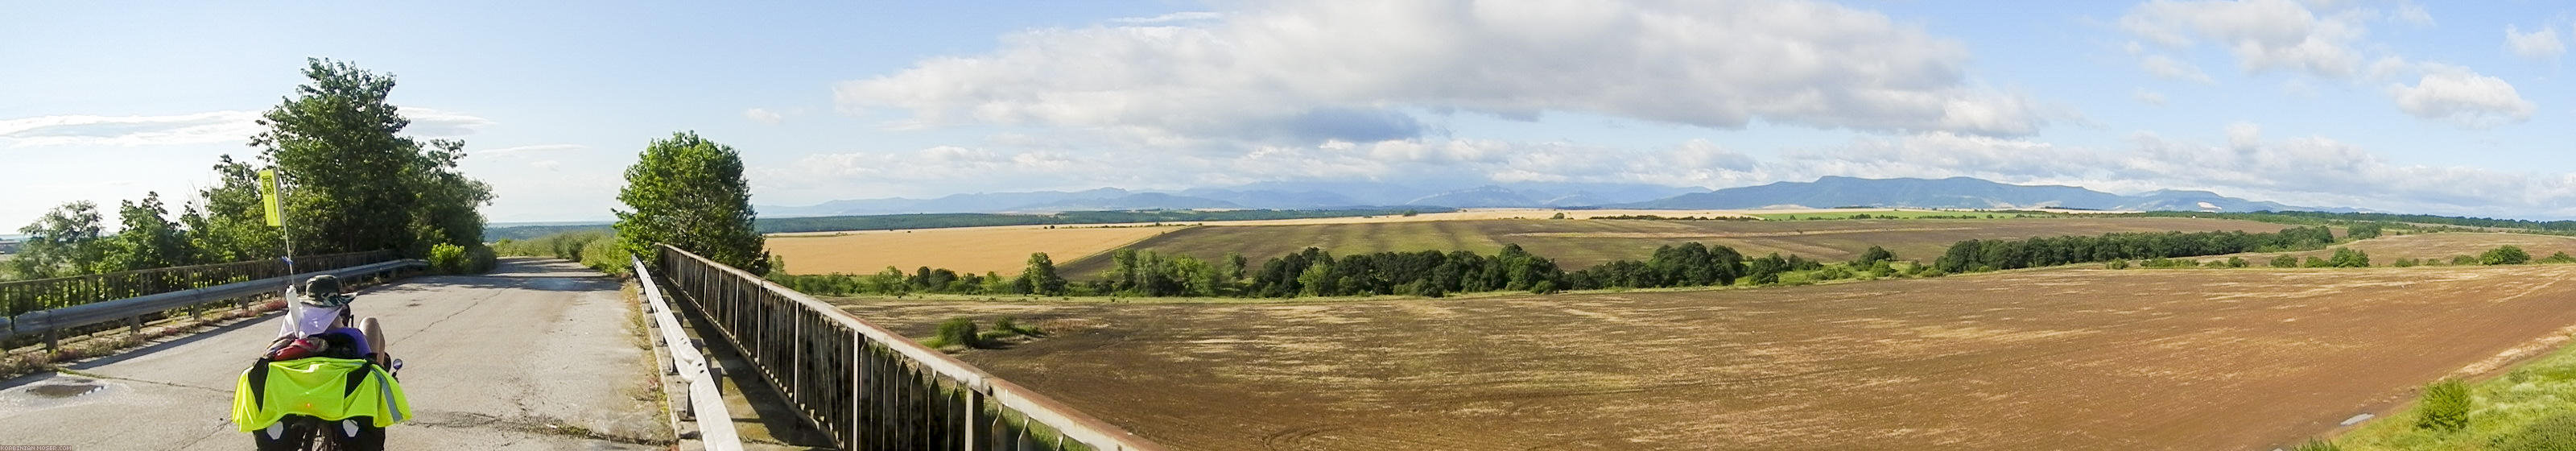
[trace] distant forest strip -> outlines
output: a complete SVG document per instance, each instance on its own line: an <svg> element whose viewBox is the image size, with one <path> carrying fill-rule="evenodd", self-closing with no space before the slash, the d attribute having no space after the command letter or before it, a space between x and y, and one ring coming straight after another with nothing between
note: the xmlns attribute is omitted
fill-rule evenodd
<svg viewBox="0 0 2576 451"><path fill-rule="evenodd" d="M1883 248L1874 247L1852 262L1827 262L1777 254L1751 258L1729 247L1691 242L1661 246L1646 260L1618 260L1572 272L1512 244L1491 255L1465 251L1381 252L1338 256L1314 247L1253 265L1238 253L1213 261L1149 251L1118 250L1111 257L1115 265L1094 280L1072 281L1059 276L1047 255L1034 253L1024 274L1011 278L988 272L981 275L924 267L910 271L889 267L875 274L769 275L772 280L802 292L825 295L904 295L918 293L991 295L1275 298L1394 295L1440 297L1457 293L1498 292L1552 293L1563 290L1581 290L1795 284L1842 279L1900 277L1936 277L1948 274L2086 263L2320 249L2342 241L2375 237L2381 232L2376 223L2364 223L2339 240L2327 226L2293 227L2270 233L2224 232L2111 233L2098 236L2067 236L2006 240L1966 240L1955 244L1930 264L1905 263Z"/></svg>
<svg viewBox="0 0 2576 451"><path fill-rule="evenodd" d="M1214 211L1182 210L1112 211L1088 211L1036 214L950 213L777 218L760 218L755 220L755 229L761 233L785 233L863 230L898 230L989 226L1054 225L1265 220L1405 215L1457 211L1446 207L1406 207L1393 208L1314 210L1236 210ZM604 224L500 227L489 229L486 234L489 239L527 240L558 233L610 229Z"/></svg>
<svg viewBox="0 0 2576 451"><path fill-rule="evenodd" d="M2043 237L2013 240L1965 240L1954 244L1932 263L1933 267L1945 272L1957 273L2052 266L2068 264L2218 255L2248 252L2294 251L2319 249L2338 242L2329 227L2294 227L2271 233L2221 232L2112 233L2099 236L2073 236ZM2348 239L2376 238L2381 231L2377 223L2363 223L2348 228Z"/></svg>
<svg viewBox="0 0 2576 451"><path fill-rule="evenodd" d="M989 272L981 275L924 267L908 272L892 267L872 275L835 274L811 275L770 274L771 279L798 291L824 295L941 293L945 294L994 295L1275 298L1392 295L1441 297L1454 293L1497 292L1552 293L1563 290L1793 284L1838 279L1941 275L1921 265L1907 265L1910 271L1899 271L1894 254L1875 246L1853 262L1822 262L1791 255L1745 256L1730 248L1693 242L1659 247L1647 261L1620 260L1578 271L1566 271L1551 260L1510 244L1491 256L1468 251L1383 252L1338 256L1314 247L1253 265L1237 253L1211 263L1186 255L1164 255L1149 251L1119 250L1112 257L1115 266L1093 281L1068 281L1059 276L1047 254L1033 254L1025 271L1014 278Z"/></svg>

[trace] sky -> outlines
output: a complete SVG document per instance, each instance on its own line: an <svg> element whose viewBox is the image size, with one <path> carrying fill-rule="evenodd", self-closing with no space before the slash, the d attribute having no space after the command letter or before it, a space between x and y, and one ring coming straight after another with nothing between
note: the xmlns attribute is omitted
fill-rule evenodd
<svg viewBox="0 0 2576 451"><path fill-rule="evenodd" d="M15 229L63 202L90 200L107 209L156 191L177 206L214 180L219 155L250 156L256 117L294 91L306 58L337 58L398 79L392 98L414 122L407 134L467 142L463 172L492 185L498 198L483 210L492 222L608 220L624 169L651 140L690 130L741 151L757 205L808 205L828 200L1056 189L1221 187L1266 181L1412 181L1466 186L1521 181L1612 182L1724 188L1821 177L1976 177L2010 183L2074 185L2123 194L2178 188L2301 205L2512 218L2576 218L2575 89L2558 82L2576 38L2576 9L2562 3L2303 0L2088 2L1426 0L1399 2L826 2L747 5L613 2L444 2L398 5L269 2L141 5L85 2L10 3L0 27L0 224Z"/></svg>

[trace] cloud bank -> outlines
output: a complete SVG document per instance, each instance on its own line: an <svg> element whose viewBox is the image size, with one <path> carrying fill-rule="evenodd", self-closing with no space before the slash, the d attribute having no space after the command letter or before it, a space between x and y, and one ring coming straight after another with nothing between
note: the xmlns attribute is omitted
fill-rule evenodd
<svg viewBox="0 0 2576 451"><path fill-rule="evenodd" d="M907 125L1006 124L1093 128L1167 140L1226 140L1279 144L1416 139L1437 131L1425 117L1455 111L1531 120L1551 112L1576 112L1725 129L1742 128L1753 121L1878 132L1938 131L1995 135L2031 134L2050 118L2036 102L2018 94L1979 86L1967 75L1965 45L1870 11L1810 1L1761 0L1734 2L1324 2L1269 4L1247 11L1071 29L1043 29L1007 36L1000 51L984 55L930 59L900 73L841 83L834 92L844 111L898 111Z"/></svg>
<svg viewBox="0 0 2576 451"><path fill-rule="evenodd" d="M266 129L256 123L262 112L243 110L229 110L177 115L143 116L56 115L0 120L0 144L9 147L90 146L116 146L120 147L186 145L218 143L241 143ZM419 107L401 107L400 112L412 122L404 131L416 137L447 138L466 136L495 122L477 116Z"/></svg>

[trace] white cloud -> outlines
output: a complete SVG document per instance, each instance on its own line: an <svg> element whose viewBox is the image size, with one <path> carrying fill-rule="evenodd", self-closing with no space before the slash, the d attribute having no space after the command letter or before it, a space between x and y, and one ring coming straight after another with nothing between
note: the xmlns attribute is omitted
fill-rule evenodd
<svg viewBox="0 0 2576 451"><path fill-rule="evenodd" d="M2395 99L2401 110L2418 118L2449 121L2470 128L2484 128L2527 121L2536 109L2535 103L2521 97L2512 85L2495 77L2482 75L2455 67L2441 67L2424 73L2415 85L2391 84L2386 89Z"/></svg>
<svg viewBox="0 0 2576 451"><path fill-rule="evenodd" d="M2345 78L2353 75L2362 59L2351 46L2367 33L2363 21L2371 15L2358 10L2321 15L2292 0L2215 0L2193 1L2158 0L2138 5L2117 21L2121 27L2139 38L2173 47L2190 47L2205 41L2230 52L2247 73L2285 69L2328 78Z"/></svg>
<svg viewBox="0 0 2576 451"><path fill-rule="evenodd" d="M2554 59L2565 52L2565 47L2559 39L2557 31L2554 26L2544 28L2527 33L2520 32L2516 26L2508 25L2505 30L2506 49L2512 53L2523 58L2539 60Z"/></svg>
<svg viewBox="0 0 2576 451"><path fill-rule="evenodd" d="M746 118L758 122L771 125L776 125L782 123L785 117L783 114L765 109L761 108L752 108L747 110L743 113Z"/></svg>
<svg viewBox="0 0 2576 451"><path fill-rule="evenodd" d="M158 146L221 143L246 143L250 137L265 130L256 123L262 113L254 111L228 110L178 115L142 116L57 115L0 120L0 143L12 147L73 146ZM405 133L423 137L440 138L464 136L494 122L477 116L416 107L401 107L400 112L412 122Z"/></svg>
<svg viewBox="0 0 2576 451"><path fill-rule="evenodd" d="M2399 22L2419 26L2429 27L2436 25L2436 21L2426 9L2419 5L2411 3L2402 3L2394 14L2394 19Z"/></svg>
<svg viewBox="0 0 2576 451"><path fill-rule="evenodd" d="M104 116L82 115L42 116L0 121L0 141L15 147L31 147L77 145L94 146L149 146L199 144L226 142L247 142L248 138L262 130L254 121L259 117L258 113L247 111L215 111L195 114L156 116Z"/></svg>
<svg viewBox="0 0 2576 451"><path fill-rule="evenodd" d="M2163 94L2158 92L2142 89L2138 89L2133 94L2133 98L2139 102L2144 104L2156 106L2163 106L2167 104L2167 97Z"/></svg>
<svg viewBox="0 0 2576 451"><path fill-rule="evenodd" d="M415 136L433 138L449 138L466 136L474 133L480 128L494 124L491 120L467 114L417 107L398 107L399 113L411 122L404 130L404 133Z"/></svg>
<svg viewBox="0 0 2576 451"><path fill-rule="evenodd" d="M2190 81L2205 84L2213 84L2214 80L2195 65L2163 55L2149 55L2140 59L2140 67L2150 74L2164 79Z"/></svg>
<svg viewBox="0 0 2576 451"><path fill-rule="evenodd" d="M1741 2L1322 2L1265 4L1202 21L1163 26L1112 26L1036 30L1005 37L1002 49L992 54L928 59L903 72L839 84L835 94L844 110L862 114L887 109L909 113L902 125L1011 124L1102 130L1169 142L1215 139L1302 146L1329 140L1364 142L1418 138L1436 129L1423 114L1461 111L1532 120L1549 112L1579 112L1719 128L1740 128L1752 121L1875 131L1941 130L2006 135L2034 133L2052 114L2022 95L1980 87L1966 74L1968 51L1963 44L1872 12L1810 1L1765 0Z"/></svg>
<svg viewBox="0 0 2576 451"><path fill-rule="evenodd" d="M1198 11L1199 12L1178 12L1149 17L1137 17L1113 19L1112 22L1135 24L1158 24L1178 22L1205 21L1223 18L1223 13Z"/></svg>
<svg viewBox="0 0 2576 451"><path fill-rule="evenodd" d="M517 155L585 149L587 146L576 144L544 144L542 145L529 145L487 149L468 149L469 155Z"/></svg>

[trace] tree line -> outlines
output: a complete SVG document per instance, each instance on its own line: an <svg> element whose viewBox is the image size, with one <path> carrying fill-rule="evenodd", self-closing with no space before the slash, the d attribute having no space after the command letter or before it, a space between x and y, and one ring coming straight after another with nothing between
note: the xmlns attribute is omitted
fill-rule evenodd
<svg viewBox="0 0 2576 451"><path fill-rule="evenodd" d="M1380 252L1337 256L1315 247L1252 264L1238 253L1211 262L1187 255L1128 249L1113 251L1112 266L1094 280L1070 281L1059 275L1046 253L1033 254L1021 275L1008 277L992 272L977 274L925 267L907 271L891 267L871 275L835 274L815 275L769 274L770 279L802 292L833 295L930 293L984 295L1289 298L1298 297L1395 295L1438 297L1461 293L1496 292L1552 293L1564 290L1580 290L1780 284L1796 273L1806 281L1864 277L1890 277L1898 274L1896 255L1875 245L1854 261L1829 263L1792 255L1747 256L1727 246L1690 242L1661 246L1646 260L1620 260L1577 271L1566 271L1549 258L1535 255L1516 245L1506 245L1494 254L1459 251ZM1937 276L1917 265L1915 274Z"/></svg>
<svg viewBox="0 0 2576 451"><path fill-rule="evenodd" d="M225 155L212 167L219 180L174 212L158 191L116 206L116 233L108 233L99 204L89 201L68 202L53 209L18 232L28 235L18 254L0 267L0 278L36 279L271 258L284 254L288 236L300 255L393 249L416 259L444 246L469 256L477 266L489 266L490 252L481 245L484 219L477 208L493 199L488 185L457 172L458 162L466 156L461 140L423 140L401 134L410 123L388 99L396 79L341 62L311 58L303 70L307 82L261 117L262 132L248 138L259 164ZM286 218L284 230L267 225L261 193L260 168L273 168L286 194L280 204Z"/></svg>
<svg viewBox="0 0 2576 451"><path fill-rule="evenodd" d="M2310 227L2293 227L2270 233L2250 233L2239 231L2211 232L2134 232L2087 236L2042 237L2013 240L1966 240L1955 243L1930 265L1949 273L1999 270L2087 263L2216 255L2247 252L2291 251L2320 249L2337 241L2330 228L2322 226Z"/></svg>

